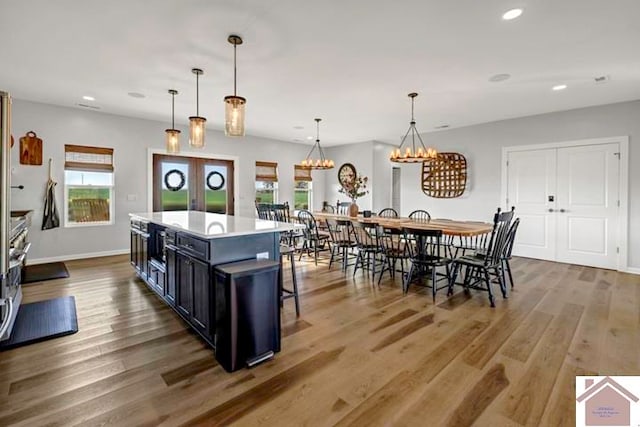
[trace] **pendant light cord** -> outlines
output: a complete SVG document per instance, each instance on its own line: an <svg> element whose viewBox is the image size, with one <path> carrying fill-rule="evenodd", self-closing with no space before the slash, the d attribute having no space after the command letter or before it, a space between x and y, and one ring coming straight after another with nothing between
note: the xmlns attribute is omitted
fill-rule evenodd
<svg viewBox="0 0 640 427"><path fill-rule="evenodd" d="M238 95L237 94L237 76L236 57L237 43L234 42L234 96Z"/></svg>
<svg viewBox="0 0 640 427"><path fill-rule="evenodd" d="M174 119L175 116L174 111L175 95L176 94L172 93L172 130L176 129L175 128L175 124Z"/></svg>
<svg viewBox="0 0 640 427"><path fill-rule="evenodd" d="M199 73L196 73L196 89L197 87L196 94L196 116L200 117L199 116Z"/></svg>

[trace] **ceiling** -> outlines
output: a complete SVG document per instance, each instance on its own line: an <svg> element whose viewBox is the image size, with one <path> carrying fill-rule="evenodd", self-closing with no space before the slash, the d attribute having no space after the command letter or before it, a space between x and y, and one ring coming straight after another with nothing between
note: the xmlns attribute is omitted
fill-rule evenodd
<svg viewBox="0 0 640 427"><path fill-rule="evenodd" d="M306 143L315 133L314 117L322 117L321 140L327 145L373 140L397 143L408 127L410 112L409 92L417 91L416 116L418 130L424 133L444 124L455 127L580 107L640 99L640 24L640 3L636 0L545 0L457 0L327 0L314 2L297 0L105 0L0 0L0 85L16 98L79 108L78 103L98 106L101 112L170 122L170 88L177 88L176 120L184 124L195 111L195 77L190 71L194 66L205 70L200 82L200 113L208 118L208 128L223 129L223 97L233 93L233 50L226 37L233 32L242 36L246 42L238 48L238 94L247 98L247 134ZM501 20L502 12L515 7L525 8L522 17L511 21ZM490 75L509 73L512 78L496 84L488 81ZM594 76L610 75L608 83L595 84ZM551 91L552 85L568 84L566 91ZM147 95L142 100L127 96L130 91ZM82 100L83 94L96 97L94 103Z"/></svg>

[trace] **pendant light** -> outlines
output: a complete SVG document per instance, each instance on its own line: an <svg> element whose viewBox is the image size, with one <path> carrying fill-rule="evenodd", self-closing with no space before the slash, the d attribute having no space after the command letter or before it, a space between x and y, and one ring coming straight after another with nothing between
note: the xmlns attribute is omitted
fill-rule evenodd
<svg viewBox="0 0 640 427"><path fill-rule="evenodd" d="M435 149L431 148L426 148L416 127L416 124L414 116L414 101L418 94L416 93L411 93L407 95L411 98L411 119L409 128L402 139L400 145L390 154L390 161L400 163L410 163L423 162L437 157L437 153ZM407 140L409 133L411 133L411 148L408 143L404 149L402 148ZM416 136L420 144L416 151Z"/></svg>
<svg viewBox="0 0 640 427"><path fill-rule="evenodd" d="M321 120L320 118L316 118L315 120L317 124L317 136L316 141L312 148L304 160L301 161L300 166L305 169L321 170L332 169L334 166L334 161L326 158L323 150L320 144L319 133L319 124ZM316 147L318 148L318 154L319 158L314 161L312 155Z"/></svg>
<svg viewBox="0 0 640 427"><path fill-rule="evenodd" d="M194 67L191 72L196 75L196 116L189 117L190 124L189 137L189 143L192 148L203 148L205 141L205 132L206 118L199 116L199 76L203 74L203 70Z"/></svg>
<svg viewBox="0 0 640 427"><path fill-rule="evenodd" d="M237 80L236 57L236 49L237 45L241 45L243 41L241 37L236 35L230 35L228 38L228 42L234 45L234 94L224 98L225 106L225 136L245 136L245 130L244 123L245 117L245 111L246 99L237 95Z"/></svg>
<svg viewBox="0 0 640 427"><path fill-rule="evenodd" d="M165 129L166 137L166 150L168 154L175 154L179 153L180 149L180 145L179 140L180 130L175 129L174 116L174 105L175 97L178 93L178 91L173 89L169 89L168 92L172 97L172 104L171 112L172 124L170 129Z"/></svg>

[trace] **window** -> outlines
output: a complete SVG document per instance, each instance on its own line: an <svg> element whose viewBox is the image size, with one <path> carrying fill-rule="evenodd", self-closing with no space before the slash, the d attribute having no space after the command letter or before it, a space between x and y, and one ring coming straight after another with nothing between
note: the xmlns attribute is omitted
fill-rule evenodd
<svg viewBox="0 0 640 427"><path fill-rule="evenodd" d="M113 149L70 145L65 145L65 226L104 225L113 224L113 190L114 184Z"/></svg>
<svg viewBox="0 0 640 427"><path fill-rule="evenodd" d="M278 187L277 164L278 163L257 161L256 164L256 174L255 183L256 193L255 195L256 203L277 203L278 199L277 194Z"/></svg>
<svg viewBox="0 0 640 427"><path fill-rule="evenodd" d="M311 169L300 168L297 164L294 168L294 178L295 182L294 189L294 210L309 209L312 204L312 186Z"/></svg>

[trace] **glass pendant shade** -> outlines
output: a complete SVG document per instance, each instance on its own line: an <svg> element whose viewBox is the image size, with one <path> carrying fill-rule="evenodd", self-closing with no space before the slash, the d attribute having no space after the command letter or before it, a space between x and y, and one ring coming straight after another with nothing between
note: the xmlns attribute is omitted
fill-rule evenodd
<svg viewBox="0 0 640 427"><path fill-rule="evenodd" d="M191 147L196 148L203 148L205 143L205 136L206 132L205 128L206 122L206 118L197 116L188 117L190 122L189 135L189 143Z"/></svg>
<svg viewBox="0 0 640 427"><path fill-rule="evenodd" d="M180 130L174 129L166 129L166 150L168 154L176 154L180 152L180 145L179 140Z"/></svg>
<svg viewBox="0 0 640 427"><path fill-rule="evenodd" d="M238 96L228 96L224 98L225 106L225 136L245 136L245 125L244 127L245 113L246 99Z"/></svg>
<svg viewBox="0 0 640 427"><path fill-rule="evenodd" d="M205 144L206 124L206 118L199 116L199 76L204 73L202 69L197 68L193 68L192 73L196 75L196 115L189 117L190 124L189 131L189 145L194 148L203 148Z"/></svg>
<svg viewBox="0 0 640 427"><path fill-rule="evenodd" d="M180 143L179 138L180 134L180 130L175 129L175 97L178 93L178 91L173 89L169 89L168 92L172 97L172 103L171 114L172 124L171 128L165 130L166 150L168 154L176 154L180 152Z"/></svg>

